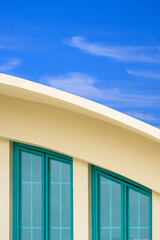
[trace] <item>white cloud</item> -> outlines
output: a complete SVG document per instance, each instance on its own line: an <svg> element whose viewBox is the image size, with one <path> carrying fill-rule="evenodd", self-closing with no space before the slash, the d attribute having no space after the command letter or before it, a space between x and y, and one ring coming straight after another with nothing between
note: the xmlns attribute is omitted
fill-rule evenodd
<svg viewBox="0 0 160 240"><path fill-rule="evenodd" d="M7 63L0 65L0 71L7 72L5 71L11 70L15 68L21 64L22 62L22 60L18 58L12 58L14 59L10 59Z"/></svg>
<svg viewBox="0 0 160 240"><path fill-rule="evenodd" d="M79 36L74 36L66 43L69 45L73 47L81 49L83 51L94 55L107 57L118 61L125 62L141 62L156 63L160 63L160 58L159 47L142 47L122 46L110 46L104 45L97 43L91 43L87 41L83 37Z"/></svg>
<svg viewBox="0 0 160 240"><path fill-rule="evenodd" d="M50 86L66 91L72 93L85 97L87 96L92 98L93 97L101 98L103 94L101 90L95 87L96 80L92 77L86 74L74 72L70 73L65 74L67 75L62 75L49 77L45 77L41 79L44 82L48 81L47 82Z"/></svg>
<svg viewBox="0 0 160 240"><path fill-rule="evenodd" d="M93 77L86 74L78 73L68 73L68 74L56 76L47 76L40 79L40 82L42 82L46 84L55 88L59 89L90 99L101 102L105 102L105 104L112 107L117 106L121 106L128 107L126 106L135 107L135 106L142 107L159 107L160 105L160 96L145 95L135 94L130 94L132 93L122 91L120 88L103 88L98 86L97 83L98 81Z"/></svg>
<svg viewBox="0 0 160 240"><path fill-rule="evenodd" d="M151 114L147 113L143 113L135 111L129 111L124 113L126 113L126 114L139 119L141 120L154 122L157 121L155 122L159 121L160 123L160 118L158 118L154 116Z"/></svg>
<svg viewBox="0 0 160 240"><path fill-rule="evenodd" d="M130 70L126 70L127 73L134 76L146 78L159 79L160 79L160 73L156 73L147 71L140 71Z"/></svg>

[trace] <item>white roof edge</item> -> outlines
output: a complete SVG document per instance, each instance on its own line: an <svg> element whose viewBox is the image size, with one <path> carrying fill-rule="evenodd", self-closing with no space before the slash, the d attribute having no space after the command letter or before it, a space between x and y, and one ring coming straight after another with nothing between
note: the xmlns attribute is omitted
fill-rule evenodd
<svg viewBox="0 0 160 240"><path fill-rule="evenodd" d="M96 118L113 124L137 133L155 141L160 143L160 129L159 129L141 121L127 115L119 112L103 105L97 103L75 95L56 89L34 82L4 74L0 73L0 94L26 99L25 94L29 94L30 101L36 101L50 105L53 105L58 106L72 110L94 118ZM40 99L42 100L37 100Z"/></svg>

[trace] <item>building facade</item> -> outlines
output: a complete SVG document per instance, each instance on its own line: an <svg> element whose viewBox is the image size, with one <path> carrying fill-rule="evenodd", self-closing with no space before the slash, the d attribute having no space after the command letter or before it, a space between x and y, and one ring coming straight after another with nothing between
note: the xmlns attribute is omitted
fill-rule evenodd
<svg viewBox="0 0 160 240"><path fill-rule="evenodd" d="M160 130L133 118L91 101L33 82L1 74L0 79L0 188L1 192L0 205L0 239L13 240L122 240L159 240L160 230Z"/></svg>

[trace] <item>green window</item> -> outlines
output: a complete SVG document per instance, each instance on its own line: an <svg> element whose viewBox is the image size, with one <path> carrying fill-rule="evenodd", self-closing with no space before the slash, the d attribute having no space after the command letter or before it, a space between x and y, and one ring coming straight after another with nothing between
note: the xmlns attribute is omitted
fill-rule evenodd
<svg viewBox="0 0 160 240"><path fill-rule="evenodd" d="M13 177L13 240L73 240L73 221L72 206L73 208L72 199L72 159L66 156L45 150L25 145L14 143Z"/></svg>
<svg viewBox="0 0 160 240"><path fill-rule="evenodd" d="M144 187L125 178L110 172L93 166L92 169L92 219L92 234L93 240L152 240L152 221L151 223L152 215L151 211L152 207L152 199L151 190Z"/></svg>

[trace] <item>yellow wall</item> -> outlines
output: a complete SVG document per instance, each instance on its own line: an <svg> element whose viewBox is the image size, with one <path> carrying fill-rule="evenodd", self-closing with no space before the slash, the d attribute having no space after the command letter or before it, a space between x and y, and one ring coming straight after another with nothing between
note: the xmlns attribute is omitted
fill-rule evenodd
<svg viewBox="0 0 160 240"><path fill-rule="evenodd" d="M0 187L2 196L0 207L1 211L6 212L5 217L3 233L4 239L9 239L8 231L9 227L9 143L8 140L15 141L33 145L59 152L73 157L74 175L74 232L75 240L82 239L79 235L83 227L83 239L90 240L91 219L90 214L90 203L88 203L88 196L90 198L89 170L88 163L93 164L120 174L149 188L154 191L153 198L154 207L153 216L154 227L153 230L153 240L159 240L160 232L159 224L160 200L160 186L159 182L160 162L160 149L159 144L139 135L116 126L79 114L62 109L9 97L0 96L0 137L8 139L0 141L0 169L2 176L0 173ZM81 188L83 194L80 195L78 186ZM2 215L0 215L0 223L2 220ZM5 202L5 206L3 210L3 206ZM83 209L86 211L79 211Z"/></svg>

